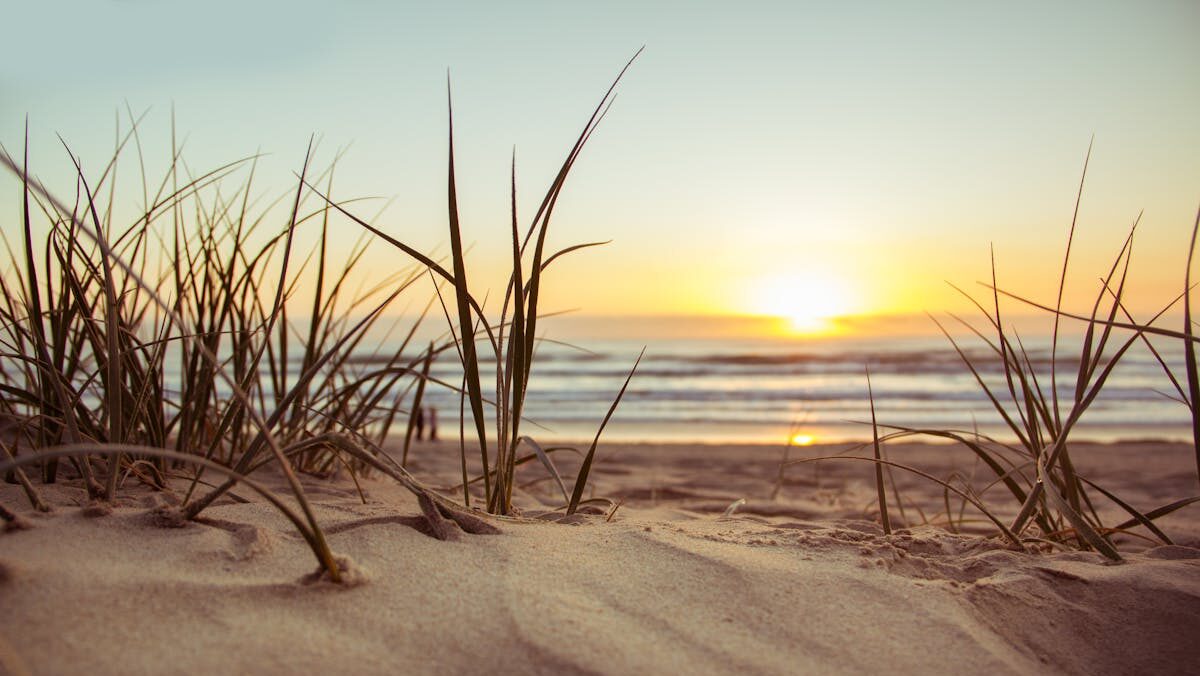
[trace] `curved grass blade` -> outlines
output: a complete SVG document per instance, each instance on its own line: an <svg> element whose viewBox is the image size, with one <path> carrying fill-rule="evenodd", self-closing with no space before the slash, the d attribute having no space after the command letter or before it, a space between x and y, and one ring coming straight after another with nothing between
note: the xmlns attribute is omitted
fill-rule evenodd
<svg viewBox="0 0 1200 676"><path fill-rule="evenodd" d="M117 453L143 455L197 465L218 473L253 490L266 500L291 522L312 550L319 564L334 576L337 570L328 568L324 552L315 534L303 518L282 501L266 486L227 467L197 455L132 444L102 444L86 443L53 447L42 450L39 454L0 461L0 473L47 458L80 458L95 453L106 454Z"/></svg>
<svg viewBox="0 0 1200 676"><path fill-rule="evenodd" d="M1200 230L1200 209L1198 212L1192 233L1187 260L1187 268L1185 273L1184 320L1184 351L1186 376L1192 420L1193 443L1197 466L1197 477L1200 482L1200 377L1197 373L1197 361L1193 330L1190 297L1191 284L1190 279L1192 263L1196 245L1197 235Z"/></svg>
<svg viewBox="0 0 1200 676"><path fill-rule="evenodd" d="M404 439L401 464L406 467L412 438L417 421L422 415L421 406L426 383L429 378L429 375L434 353L434 347L431 342L422 367L421 377L418 379Z"/></svg>
<svg viewBox="0 0 1200 676"><path fill-rule="evenodd" d="M882 460L881 448L873 396L873 390L871 384L869 367L866 373L870 406L874 455L876 461L875 472L878 506L879 504L881 522L885 535L890 535L892 530L887 508L887 503L883 472L884 465L878 461Z"/></svg>
<svg viewBox="0 0 1200 676"><path fill-rule="evenodd" d="M1174 512L1182 508L1195 503L1200 502L1200 495L1190 497L1178 500L1145 513L1144 515L1146 519L1151 521ZM1122 523L1115 527L1117 529L1126 529L1138 524L1138 520L1135 518Z"/></svg>
<svg viewBox="0 0 1200 676"><path fill-rule="evenodd" d="M788 463L790 465L796 465L820 461L837 460L855 460L882 464L907 471L933 482L954 493L971 504L990 520L1010 542L1024 550L1023 544L1013 531L989 511L983 503L968 493L957 488L945 481L916 468L889 460L867 457L838 455L836 456L825 456L795 460Z"/></svg>
<svg viewBox="0 0 1200 676"><path fill-rule="evenodd" d="M1125 511L1139 524L1143 526L1157 537L1166 545L1174 545L1173 541L1154 524L1152 520L1107 490L1087 478L1080 476L1078 478L1102 494ZM1128 527L1119 527L1113 530L1124 530Z"/></svg>
<svg viewBox="0 0 1200 676"><path fill-rule="evenodd" d="M1052 407L1055 418L1055 429L1061 430L1061 422L1059 410L1059 395L1058 397L1056 360L1059 332L1059 321L1065 282L1072 245L1077 223L1088 166L1095 139L1093 134L1086 154L1075 204L1060 278L1055 308L1051 353L1051 375Z"/></svg>
<svg viewBox="0 0 1200 676"><path fill-rule="evenodd" d="M480 374L475 342L475 324L473 320L469 294L458 209L454 159L453 116L449 79L447 79L447 112L449 120L448 149L448 212L452 262L454 273L453 283L456 296L456 307L461 337L462 364L465 373L469 402L474 421L479 444L479 450L484 467L488 467L488 445Z"/></svg>
<svg viewBox="0 0 1200 676"><path fill-rule="evenodd" d="M517 440L526 442L534 451L537 457L553 478L561 491L565 502L570 502L571 499L568 493L560 474L551 459L538 443L528 436L522 436Z"/></svg>
<svg viewBox="0 0 1200 676"><path fill-rule="evenodd" d="M1111 560L1116 561L1122 561L1123 559L1113 546L1106 540L1074 509L1059 495L1057 490L1051 488L1043 491L1049 501L1071 524L1075 529L1077 534L1089 545ZM1046 475L1046 465L1043 458L1039 458L1038 467L1040 479L1039 485L1043 485L1049 479Z"/></svg>
<svg viewBox="0 0 1200 676"><path fill-rule="evenodd" d="M611 418L622 398L645 352L645 348L643 348L629 374L605 416L585 456L575 483L573 492L567 508L567 515L573 514L579 506L598 442L605 427Z"/></svg>

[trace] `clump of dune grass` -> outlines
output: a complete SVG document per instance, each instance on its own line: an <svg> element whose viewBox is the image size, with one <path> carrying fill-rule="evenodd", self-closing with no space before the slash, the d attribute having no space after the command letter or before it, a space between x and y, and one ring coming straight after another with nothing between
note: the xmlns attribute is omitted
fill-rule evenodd
<svg viewBox="0 0 1200 676"><path fill-rule="evenodd" d="M1016 442L1002 441L973 431L882 425L876 422L872 395L873 456L830 456L794 462L835 459L864 461L874 464L879 513L885 533L891 529L883 478L885 471L899 470L914 473L940 486L945 497L945 522L954 529L955 518L949 496L953 493L960 501L958 521L962 522L962 506L970 504L993 524L999 534L1020 548L1033 540L1094 550L1113 560L1121 560L1112 537L1139 526L1160 542L1171 545L1171 540L1154 521L1197 501L1200 496L1185 497L1148 509L1139 509L1078 472L1072 457L1072 432L1100 393L1112 371L1132 347L1141 342L1155 355L1173 386L1178 400L1189 409L1200 450L1200 420L1195 403L1200 397L1195 364L1195 344L1189 299L1191 256L1189 252L1184 292L1148 321L1135 321L1122 302L1139 215L1104 278L1088 314L1069 313L1061 305L1083 184L1082 178L1054 305L1043 305L1003 291L997 286L994 258L988 306L964 292L987 321L985 331L956 316L950 316L975 335L999 362L1002 382L991 383L983 377L984 366L971 358L939 320L932 319L948 339ZM950 441L973 452L994 478L979 492L961 476L943 479L882 456L880 447L887 442L922 437ZM1005 327L1000 300L1002 295L1048 312L1053 318L1049 382L1042 382L1019 334ZM1070 368L1059 352L1061 321L1065 320L1084 322L1084 332L1077 349L1073 390L1060 392L1058 373ZM1148 338L1149 333L1178 340L1186 358L1186 389ZM1183 298L1184 331L1163 328L1156 322ZM1119 523L1105 523L1097 505L1106 500L1129 516ZM1004 503L1017 514L1008 522L1000 517ZM1199 215L1191 237L1194 251ZM1200 478L1200 454L1196 467Z"/></svg>
<svg viewBox="0 0 1200 676"><path fill-rule="evenodd" d="M511 269L498 318L491 320L471 288L465 259L454 160L453 108L448 95L448 116L450 120L447 205L451 265L449 269L327 198L328 203L367 231L400 250L453 290L453 314L446 308L446 318L463 373L461 393L469 409L482 472L484 507L490 513L512 514L516 466L536 457L562 490L566 514L573 514L579 507L600 436L624 394L641 357L618 392L583 459L572 491L568 492L549 453L531 437L522 434L524 404L530 385L537 344L543 274L552 263L570 253L605 243L597 242L582 243L552 252L545 247L555 207L564 190L566 180L584 148L612 104L615 88L641 50L625 65L597 105L556 174L523 234L519 219L515 151L511 167ZM484 397L489 386L482 372L479 343L495 358L494 398ZM463 503L471 504L467 471L467 445L464 439L461 448ZM518 449L524 444L534 452L522 458ZM489 442L488 423L494 423L495 437ZM561 446L552 451L579 451Z"/></svg>
<svg viewBox="0 0 1200 676"><path fill-rule="evenodd" d="M76 172L77 191L71 206L53 196L30 174L27 147L19 165L6 150L0 157L22 184L22 258L6 243L19 279L4 279L4 306L0 311L5 352L3 413L12 432L6 440L4 471L23 475L22 466L39 464L43 483L58 481L61 459L71 463L92 500L114 501L122 475L131 474L161 489L178 461L210 471L215 465L230 468L228 483L245 482L252 459L268 450L278 462L304 516L302 532L321 564L337 579L336 565L279 439L262 412L268 396L262 389L260 362L281 312L293 234L301 222L299 192L284 233L269 239L263 250L249 252L239 239L247 229L248 184L239 212L214 186L240 163L225 166L202 176L181 178L177 153L173 147L172 169L154 190L142 175L143 213L124 228L115 222L116 162L131 138L140 146L135 122L99 175L89 177L80 160L63 144ZM282 248L278 287L272 307L262 306L258 291L267 281L266 264ZM171 353L180 365L180 392L171 392L166 366ZM34 247L35 218L46 229L45 247ZM245 342L226 353L219 342L226 336ZM185 219L193 213L196 220L187 236ZM213 188L211 204L204 205L205 188ZM253 429L262 443L247 443ZM216 387L222 380L228 394L219 394ZM29 494L36 493L27 481L21 481Z"/></svg>
<svg viewBox="0 0 1200 676"><path fill-rule="evenodd" d="M464 437L462 505L432 491L407 470L408 436L399 463L383 450L396 423L407 419L410 430L427 386L448 387L470 402L485 486L483 507L496 514L511 514L514 468L536 456L561 486L567 513L578 510L597 442L621 395L612 403L569 493L549 455L564 448L545 449L519 432L537 342L538 300L543 271L556 259L589 243L550 253L545 250L546 230L567 174L611 101L611 87L576 143L523 238L517 226L515 163L513 177L513 267L499 321L490 322L469 290L457 206L451 133L448 189L452 271L350 213L351 203L332 199L336 160L323 171L313 170L311 141L293 191L263 203L255 182L257 155L192 175L172 134L169 168L157 183L147 179L138 117L120 134L112 158L94 174L63 144L76 175L73 199L59 199L30 170L28 134L20 161L0 146L0 160L20 182L22 199L17 244L4 239L11 273L0 276L0 424L0 474L21 485L34 508L48 510L34 479L53 484L68 470L95 503L112 503L128 478L162 489L183 486L182 505L162 518L178 523L195 518L239 484L262 495L298 529L333 582L342 575L296 474L380 472L414 492L435 536L497 531L471 513ZM399 346L384 355L364 342L389 306L431 273L453 288L457 317L447 335L415 353L409 347L435 300L404 329ZM379 236L409 254L412 260L366 286L352 287L365 250ZM116 187L119 159L136 147L141 202L131 223L116 220L131 206ZM328 238L333 220L347 217L367 229L340 266L328 259ZM462 388L430 377L430 363L445 352L457 352L464 371ZM487 400L475 345L480 336L497 357L496 398ZM283 474L295 505L278 498L252 475L268 466ZM485 425L489 406L497 425L497 452L490 457ZM519 459L517 449L523 442L535 452Z"/></svg>

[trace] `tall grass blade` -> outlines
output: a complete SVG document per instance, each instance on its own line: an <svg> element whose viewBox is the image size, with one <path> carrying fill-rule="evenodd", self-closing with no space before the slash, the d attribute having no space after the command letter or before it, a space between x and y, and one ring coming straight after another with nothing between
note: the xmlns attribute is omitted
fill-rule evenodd
<svg viewBox="0 0 1200 676"><path fill-rule="evenodd" d="M611 418L622 398L645 353L645 348L643 348L625 381L606 414L585 456L576 479L573 491L567 510L568 515L575 513L582 497L596 449L601 435L605 427Z"/></svg>
<svg viewBox="0 0 1200 676"><path fill-rule="evenodd" d="M881 521L885 535L890 535L892 531L887 508L887 501L884 483L883 470L884 466L882 462L876 462L874 467L878 502ZM881 448L870 376L869 367L866 371L871 416L874 454L876 461L882 460Z"/></svg>
<svg viewBox="0 0 1200 676"><path fill-rule="evenodd" d="M24 239L26 274L28 281L27 292L30 304L28 315L31 331L31 337L36 356L43 363L49 365L51 361L47 347L37 270L33 252L30 200L31 189L28 177L29 155L29 135L28 120L26 118L23 169L20 173L22 181L22 222ZM42 398L42 412L47 420L54 420L59 414L56 409L62 407L53 404L57 399L46 381L47 377L41 369L36 369L36 378L39 393ZM54 483L57 477L57 460L48 459L42 467L43 482ZM47 446L46 425L38 425L39 446Z"/></svg>
<svg viewBox="0 0 1200 676"><path fill-rule="evenodd" d="M454 286L461 342L460 351L466 382L466 387L479 445L479 451L485 471L489 466L487 437L478 360L476 352L474 322L472 318L471 298L469 294L457 201L454 161L453 122L453 113L449 79L447 77L447 108L449 120L448 143L448 223L451 241L451 255L454 272L452 282ZM491 485L486 487L486 501L491 504Z"/></svg>
<svg viewBox="0 0 1200 676"><path fill-rule="evenodd" d="M1022 445L1028 449L1034 449L1033 440L1028 439L1021 425L1014 421L986 383L970 359L954 339L946 328L933 316L929 315L931 320L936 324L943 334L949 341L982 390L988 398L993 407L1018 438Z"/></svg>
<svg viewBox="0 0 1200 676"><path fill-rule="evenodd" d="M430 370L434 354L434 347L431 342L423 362L421 375L417 383L405 436L401 465L407 466L408 458L412 437L417 424L423 414L421 407L426 384L429 378Z"/></svg>
<svg viewBox="0 0 1200 676"><path fill-rule="evenodd" d="M511 426L508 439L501 439L507 447L505 498L501 511L506 513L510 507L513 464L519 439L519 428L528 381L529 371L526 367L526 325L525 288L520 237L519 233L514 150L511 172L511 221L512 267L511 288L513 292L513 309L510 339L507 349L507 370L503 379L508 381L507 388L502 381L501 386L502 395L507 389L510 412L503 411L497 416L503 423ZM565 487L547 457L544 462L562 488L565 500L569 500ZM531 444L540 457L545 457L539 446L530 440ZM537 276L541 273L536 270L533 274Z"/></svg>
<svg viewBox="0 0 1200 676"><path fill-rule="evenodd" d="M91 215L99 246L106 252L100 256L104 305L104 347L96 351L103 357L107 381L104 390L108 420L107 441L118 443L124 443L124 399L120 343L121 321L108 245L104 228L96 211L93 193L89 186L78 158L67 148L68 154L75 166L78 180L83 189L86 200L86 209ZM109 456L109 473L106 480L104 498L110 502L115 498L116 486L120 468L120 451Z"/></svg>
<svg viewBox="0 0 1200 676"><path fill-rule="evenodd" d="M1073 508L1067 503L1054 487L1048 487L1043 491L1055 509L1064 515L1074 528L1079 538L1108 558L1114 561L1121 561L1122 557L1111 544L1106 540ZM1047 473L1046 466L1043 459L1039 457L1038 468L1040 481L1039 485L1043 485L1050 480Z"/></svg>
<svg viewBox="0 0 1200 676"><path fill-rule="evenodd" d="M1059 417L1059 401L1056 376L1057 348L1059 332L1059 320L1066 275L1082 197L1082 193L1086 177L1087 169L1095 139L1094 134L1090 141L1081 176L1068 237L1056 301L1052 336L1051 359L1051 376L1052 406L1055 416L1056 430L1061 429L1061 421Z"/></svg>
<svg viewBox="0 0 1200 676"><path fill-rule="evenodd" d="M1184 345L1185 367L1192 421L1193 443L1197 466L1197 477L1200 482L1200 377L1197 372L1197 361L1190 301L1191 289L1190 277L1198 232L1200 232L1200 210L1198 210L1191 237L1185 273L1184 298Z"/></svg>

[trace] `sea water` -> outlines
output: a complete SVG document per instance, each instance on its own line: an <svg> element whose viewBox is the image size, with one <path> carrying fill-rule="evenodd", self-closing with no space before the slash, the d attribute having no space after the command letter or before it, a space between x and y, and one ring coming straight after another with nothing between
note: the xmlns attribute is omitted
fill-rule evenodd
<svg viewBox="0 0 1200 676"><path fill-rule="evenodd" d="M871 399L868 395L868 368L876 418L882 434L895 427L960 430L1010 440L1016 438L950 340L940 337L844 338L794 340L706 338L574 340L572 346L545 341L538 346L525 405L522 433L543 441L592 438L644 346L644 356L603 436L610 441L784 442L793 437L803 442L871 439ZM1099 394L1072 431L1073 439L1190 439L1190 416L1157 358L1139 341L1120 359ZM1061 340L1054 351L1049 337L1022 338L1026 357L1046 402L1052 402L1051 369L1053 353L1061 418L1065 419L1076 397L1081 338L1075 337ZM960 339L959 346L1010 417L1020 425L1022 407L1015 404L997 354L979 339ZM424 404L438 410L441 437L458 435L459 392L432 383L425 392ZM455 351L446 351L432 364L431 375L446 383L460 384L462 371ZM1167 367L1186 388L1182 355L1178 341L1165 341L1160 350ZM481 356L485 397L495 399L495 361ZM1114 338L1104 354L1113 354L1122 344ZM1102 373L1104 359L1092 380Z"/></svg>

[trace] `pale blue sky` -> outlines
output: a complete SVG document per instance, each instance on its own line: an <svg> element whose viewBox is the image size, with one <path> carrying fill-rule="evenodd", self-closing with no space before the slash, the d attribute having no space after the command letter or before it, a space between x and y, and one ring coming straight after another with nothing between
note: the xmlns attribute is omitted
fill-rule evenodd
<svg viewBox="0 0 1200 676"><path fill-rule="evenodd" d="M263 167L274 189L286 190L311 132L322 135L322 159L351 144L339 170L340 195L393 195L397 201L379 221L392 232L430 250L444 242L445 77L452 73L464 222L483 269L500 269L486 255L505 237L509 152L515 144L525 207L531 207L611 78L641 45L647 49L621 85L616 105L576 169L552 237L558 243L615 238L608 249L583 255L561 279L558 302L599 312L752 311L755 279L803 268L815 278L849 278L851 311L937 310L949 302L942 280L968 284L985 276L990 241L1013 287L1051 296L1085 150L1093 132L1097 141L1085 197L1079 254L1080 287L1097 277L1139 208L1147 209L1135 268L1142 307L1154 305L1182 283L1183 250L1200 196L1200 6L1193 2L991 3L622 2L448 3L60 2L5 4L7 57L0 67L0 143L19 150L25 114L31 118L34 170L50 179L65 166L56 131L93 166L108 157L116 110L151 108L143 139L163 164L172 102L193 168L204 169L260 149L272 154ZM0 206L11 220L16 193L6 187Z"/></svg>

